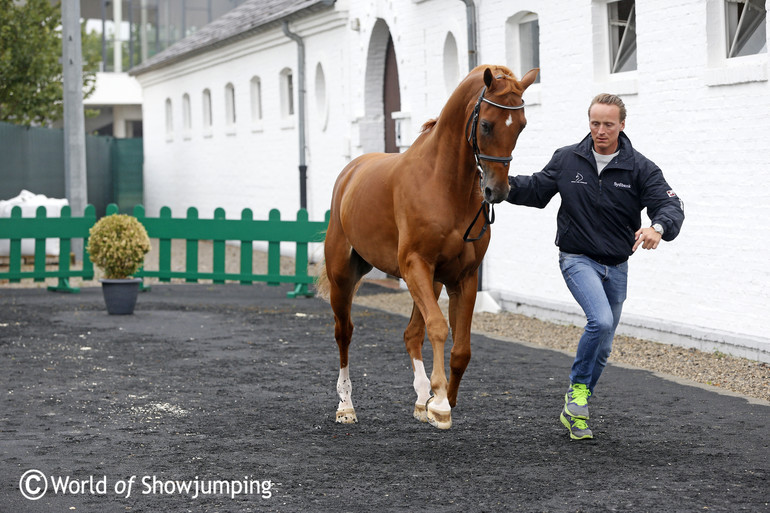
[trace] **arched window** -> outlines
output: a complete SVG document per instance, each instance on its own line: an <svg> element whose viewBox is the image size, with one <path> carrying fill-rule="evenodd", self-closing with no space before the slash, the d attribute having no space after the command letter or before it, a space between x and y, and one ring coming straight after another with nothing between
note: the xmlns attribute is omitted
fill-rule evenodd
<svg viewBox="0 0 770 513"><path fill-rule="evenodd" d="M253 76L250 82L251 110L251 121L254 123L258 122L262 120L262 98L261 79L257 76Z"/></svg>
<svg viewBox="0 0 770 513"><path fill-rule="evenodd" d="M225 87L225 100L226 120L226 124L229 128L235 125L236 119L236 115L235 96L234 87L232 83L228 83Z"/></svg>
<svg viewBox="0 0 770 513"><path fill-rule="evenodd" d="M506 20L506 38L507 60L508 65L519 78L531 69L540 67L539 50L540 45L539 36L539 26L538 15L533 12L521 12ZM536 78L535 83L540 83L540 72Z"/></svg>
<svg viewBox="0 0 770 513"><path fill-rule="evenodd" d="M166 135L169 137L173 135L173 115L172 102L170 98L165 99L165 121Z"/></svg>
<svg viewBox="0 0 770 513"><path fill-rule="evenodd" d="M211 94L209 89L204 89L202 97L203 117L203 126L204 130L210 130L212 126L212 121L213 119L212 115Z"/></svg>
<svg viewBox="0 0 770 513"><path fill-rule="evenodd" d="M293 74L290 68L284 68L280 73L280 83L281 111L282 117L287 118L294 115L294 91Z"/></svg>
<svg viewBox="0 0 770 513"><path fill-rule="evenodd" d="M316 64L315 77L315 97L316 109L319 120L319 124L322 130L325 130L328 116L328 106L326 88L326 82L325 75L322 64L320 62Z"/></svg>
<svg viewBox="0 0 770 513"><path fill-rule="evenodd" d="M189 94L185 93L182 98L183 110L183 128L184 132L189 134L191 127L191 107Z"/></svg>
<svg viewBox="0 0 770 513"><path fill-rule="evenodd" d="M450 31L446 36L443 49L443 67L445 86L446 91L448 95L452 93L459 83L460 78L458 53L457 44L455 38Z"/></svg>

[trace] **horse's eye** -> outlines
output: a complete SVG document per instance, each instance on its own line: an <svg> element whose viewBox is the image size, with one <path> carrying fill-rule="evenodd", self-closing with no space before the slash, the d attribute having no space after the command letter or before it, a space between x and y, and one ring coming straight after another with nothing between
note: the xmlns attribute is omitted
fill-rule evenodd
<svg viewBox="0 0 770 513"><path fill-rule="evenodd" d="M492 124L486 120L482 120L480 123L481 130L483 135L488 135L491 133L492 129Z"/></svg>

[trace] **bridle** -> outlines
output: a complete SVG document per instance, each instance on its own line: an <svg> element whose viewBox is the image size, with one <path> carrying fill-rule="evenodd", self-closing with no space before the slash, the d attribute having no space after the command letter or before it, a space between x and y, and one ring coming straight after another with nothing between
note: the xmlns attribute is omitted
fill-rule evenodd
<svg viewBox="0 0 770 513"><path fill-rule="evenodd" d="M502 157L492 156L481 153L477 140L477 128L479 120L479 115L481 103L485 102L496 107L508 110L519 110L524 108L524 102L522 98L522 104L517 106L509 106L496 103L484 97L487 87L485 86L482 91L466 124L465 132L467 133L470 126L470 133L467 139L472 146L476 163L476 167L479 174L480 186L483 182L484 172L480 161L483 160L502 163L506 168L512 160L512 156ZM494 223L495 217L493 204L487 202L486 199L482 199L482 203L479 210L463 236L464 242L471 242L479 240L483 237L489 226ZM483 212L485 221L481 231L477 237L473 238L469 238L469 234L477 219Z"/></svg>

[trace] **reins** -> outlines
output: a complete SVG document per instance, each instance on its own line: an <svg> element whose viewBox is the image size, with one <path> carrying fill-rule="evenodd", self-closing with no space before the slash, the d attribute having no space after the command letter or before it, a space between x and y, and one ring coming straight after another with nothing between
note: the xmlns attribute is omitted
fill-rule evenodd
<svg viewBox="0 0 770 513"><path fill-rule="evenodd" d="M479 173L480 187L483 182L484 172L480 161L483 160L502 163L506 168L512 160L512 156L502 157L492 156L481 153L477 140L477 128L479 120L479 114L481 103L485 102L496 107L508 110L519 110L524 108L524 102L522 98L522 104L517 106L509 106L496 103L484 97L487 87L485 86L482 91L466 124L465 132L467 133L470 126L470 133L467 140L472 146L476 163L476 167ZM494 205L483 199L479 210L463 236L464 242L471 242L480 240L485 234L489 226L494 223L495 218L494 211ZM474 238L469 238L471 229L483 211L484 215L484 224L478 236Z"/></svg>

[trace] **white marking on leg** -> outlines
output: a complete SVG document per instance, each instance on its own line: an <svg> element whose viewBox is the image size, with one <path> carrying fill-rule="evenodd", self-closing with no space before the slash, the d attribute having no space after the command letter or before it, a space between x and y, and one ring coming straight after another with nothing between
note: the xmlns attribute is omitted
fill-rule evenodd
<svg viewBox="0 0 770 513"><path fill-rule="evenodd" d="M340 368L340 370L337 385L337 390L340 400L338 410L345 408L353 408L351 396L352 392L352 383L349 376L349 367Z"/></svg>
<svg viewBox="0 0 770 513"><path fill-rule="evenodd" d="M426 374L423 361L415 359L413 359L414 373L414 379L413 384L415 391L417 394L417 403L424 405L430 397L431 389L430 381Z"/></svg>
<svg viewBox="0 0 770 513"><path fill-rule="evenodd" d="M513 123L512 116L509 112L509 115L505 123L506 125L507 126L511 126Z"/></svg>
<svg viewBox="0 0 770 513"><path fill-rule="evenodd" d="M448 400L445 396L443 399L438 400L434 399L431 403L430 407L434 410L438 411L445 412L451 411L451 407L449 404Z"/></svg>

